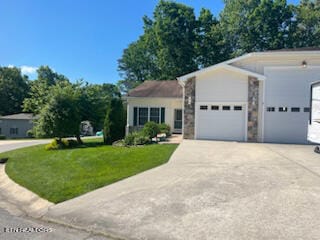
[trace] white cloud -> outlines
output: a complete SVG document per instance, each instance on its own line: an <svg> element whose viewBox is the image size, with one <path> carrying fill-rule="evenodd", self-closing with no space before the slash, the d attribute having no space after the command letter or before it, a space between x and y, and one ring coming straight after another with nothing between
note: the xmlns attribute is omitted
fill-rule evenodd
<svg viewBox="0 0 320 240"><path fill-rule="evenodd" d="M8 68L13 68L15 66L11 64L10 65L9 63Z"/></svg>
<svg viewBox="0 0 320 240"><path fill-rule="evenodd" d="M37 67L29 66L21 66L20 69L21 69L21 73L27 75L31 74L35 74L38 68Z"/></svg>

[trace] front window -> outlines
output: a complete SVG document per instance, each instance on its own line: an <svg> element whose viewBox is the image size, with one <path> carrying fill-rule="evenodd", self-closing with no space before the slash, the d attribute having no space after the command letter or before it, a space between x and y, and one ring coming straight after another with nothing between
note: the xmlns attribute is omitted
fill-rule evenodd
<svg viewBox="0 0 320 240"><path fill-rule="evenodd" d="M163 107L134 107L133 110L133 122L134 126L143 126L146 122L151 121L158 123L164 123L165 121L165 108Z"/></svg>
<svg viewBox="0 0 320 240"><path fill-rule="evenodd" d="M143 126L147 121L148 123L148 108L139 108L139 121L138 125Z"/></svg>
<svg viewBox="0 0 320 240"><path fill-rule="evenodd" d="M150 121L152 121L157 123L161 122L159 121L160 115L160 109L158 108L150 108Z"/></svg>
<svg viewBox="0 0 320 240"><path fill-rule="evenodd" d="M13 135L17 135L18 133L18 128L10 128L10 134Z"/></svg>

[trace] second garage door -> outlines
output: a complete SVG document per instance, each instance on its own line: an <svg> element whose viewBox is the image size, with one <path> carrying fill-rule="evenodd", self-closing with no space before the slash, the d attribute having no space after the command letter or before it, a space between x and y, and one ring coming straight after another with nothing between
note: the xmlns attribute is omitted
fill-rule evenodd
<svg viewBox="0 0 320 240"><path fill-rule="evenodd" d="M229 104L212 103L208 104L196 104L196 138L199 139L225 140L234 141L245 141L246 136L245 135L246 131L245 130L246 121L245 123L246 108L246 104Z"/></svg>

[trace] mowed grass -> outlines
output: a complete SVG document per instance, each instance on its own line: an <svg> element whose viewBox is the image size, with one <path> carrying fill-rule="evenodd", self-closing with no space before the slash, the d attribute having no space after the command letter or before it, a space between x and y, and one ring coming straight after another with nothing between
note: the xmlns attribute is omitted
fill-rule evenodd
<svg viewBox="0 0 320 240"><path fill-rule="evenodd" d="M6 172L11 179L42 197L52 202L57 203L67 200L104 186L163 164L167 162L177 146L176 144L158 145L157 144L138 147L120 147L106 146L102 144L100 139L90 140L86 143L86 147L64 150L46 151L43 145L16 150L0 154L0 158L5 157L10 157L6 165Z"/></svg>

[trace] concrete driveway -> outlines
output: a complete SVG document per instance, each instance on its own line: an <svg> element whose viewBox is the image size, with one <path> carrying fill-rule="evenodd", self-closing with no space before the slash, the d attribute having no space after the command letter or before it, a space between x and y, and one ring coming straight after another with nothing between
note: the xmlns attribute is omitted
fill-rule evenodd
<svg viewBox="0 0 320 240"><path fill-rule="evenodd" d="M52 207L47 214L45 218L127 239L155 239L168 240L172 239L191 240L222 239L220 240L251 239L320 239L320 155L313 153L313 146L301 145L283 145L201 141L183 141L174 154L168 164L159 167Z"/></svg>
<svg viewBox="0 0 320 240"><path fill-rule="evenodd" d="M48 142L53 141L49 139L33 140L27 139L25 140L21 139L23 140L6 140L0 141L0 153L16 149L32 146L36 145L50 143Z"/></svg>

